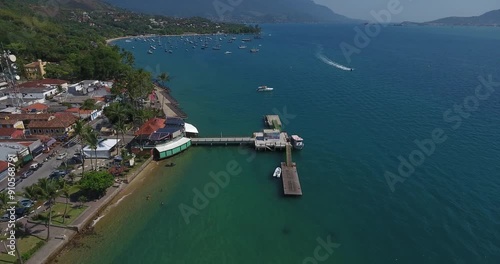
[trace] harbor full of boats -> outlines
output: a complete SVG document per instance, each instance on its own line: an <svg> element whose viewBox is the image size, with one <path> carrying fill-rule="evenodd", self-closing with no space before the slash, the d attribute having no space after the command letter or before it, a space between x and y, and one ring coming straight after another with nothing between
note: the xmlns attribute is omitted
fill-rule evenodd
<svg viewBox="0 0 500 264"><path fill-rule="evenodd" d="M257 43L262 39L262 34L254 35L231 35L223 34L201 35L187 35L171 36L143 36L133 37L124 41L131 44L133 50L136 47L135 42L149 43L145 51L148 54L154 54L158 52L164 52L169 54L180 51L187 52L194 50L213 50L215 51L224 50L226 54L230 54L237 50L245 51L251 53L258 53L262 44Z"/></svg>

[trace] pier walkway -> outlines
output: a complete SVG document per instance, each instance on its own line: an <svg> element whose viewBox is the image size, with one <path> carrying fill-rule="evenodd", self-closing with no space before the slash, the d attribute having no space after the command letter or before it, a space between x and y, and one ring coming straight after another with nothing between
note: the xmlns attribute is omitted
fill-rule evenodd
<svg viewBox="0 0 500 264"><path fill-rule="evenodd" d="M191 138L191 143L194 145L238 145L249 144L253 144L255 143L255 139L250 137L221 137L217 138Z"/></svg>
<svg viewBox="0 0 500 264"><path fill-rule="evenodd" d="M282 162L281 164L284 195L297 196L301 196L302 194L299 178L297 170L296 165L292 160L291 152L292 148L290 144L287 144L286 149L286 162Z"/></svg>

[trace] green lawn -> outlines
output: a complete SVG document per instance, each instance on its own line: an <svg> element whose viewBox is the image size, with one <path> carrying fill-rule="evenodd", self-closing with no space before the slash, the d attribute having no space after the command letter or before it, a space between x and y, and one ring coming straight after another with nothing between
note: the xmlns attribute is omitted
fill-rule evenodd
<svg viewBox="0 0 500 264"><path fill-rule="evenodd" d="M18 239L18 244L21 256L26 260L44 244L45 244L45 241L35 236L29 236ZM17 258L1 252L0 257L0 264L7 263L14 263Z"/></svg>
<svg viewBox="0 0 500 264"><path fill-rule="evenodd" d="M68 204L67 215L65 222L63 224L63 219L65 207L65 203L56 203L52 208L52 224L61 225L68 225L72 223L88 206L83 206L81 207L77 205L74 205ZM39 218L35 220L35 219L32 220L37 221L45 222L48 217L48 212L43 212L45 213L41 213Z"/></svg>

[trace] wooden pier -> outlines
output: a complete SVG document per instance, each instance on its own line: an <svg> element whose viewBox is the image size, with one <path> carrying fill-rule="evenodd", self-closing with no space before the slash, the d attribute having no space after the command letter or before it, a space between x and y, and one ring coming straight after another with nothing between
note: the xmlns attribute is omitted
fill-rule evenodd
<svg viewBox="0 0 500 264"><path fill-rule="evenodd" d="M266 125L270 128L276 129L281 131L282 125L281 121L278 115L265 115L265 117L264 117Z"/></svg>
<svg viewBox="0 0 500 264"><path fill-rule="evenodd" d="M281 174L283 185L284 195L295 196L301 196L302 194L299 178L297 170L296 165L291 158L291 150L292 148L290 144L287 144L286 149L286 162L281 162L282 176Z"/></svg>
<svg viewBox="0 0 500 264"><path fill-rule="evenodd" d="M254 144L255 140L254 138L248 137L216 137L212 138L191 138L191 141L192 145L237 145L250 144Z"/></svg>

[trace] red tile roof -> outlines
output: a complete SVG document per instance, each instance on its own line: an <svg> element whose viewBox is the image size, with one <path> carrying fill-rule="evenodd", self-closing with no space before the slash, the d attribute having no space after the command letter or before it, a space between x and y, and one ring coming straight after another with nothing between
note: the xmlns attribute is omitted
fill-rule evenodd
<svg viewBox="0 0 500 264"><path fill-rule="evenodd" d="M0 119L14 120L21 121L43 120L48 120L52 114L37 114L33 113L21 114L8 114L0 113Z"/></svg>
<svg viewBox="0 0 500 264"><path fill-rule="evenodd" d="M21 138L24 133L23 130L14 128L0 128L0 136L5 137L17 138Z"/></svg>
<svg viewBox="0 0 500 264"><path fill-rule="evenodd" d="M152 118L143 124L140 128L135 134L135 136L144 135L149 135L156 131L157 130L164 127L166 119L158 118Z"/></svg>
<svg viewBox="0 0 500 264"><path fill-rule="evenodd" d="M77 108L70 108L66 110L66 112L80 114L89 115L94 111L92 110L84 110Z"/></svg>
<svg viewBox="0 0 500 264"><path fill-rule="evenodd" d="M29 112L33 110L34 108L37 111L42 111L48 109L48 106L44 104L40 103L35 103L33 104L28 106L22 109L24 111Z"/></svg>
<svg viewBox="0 0 500 264"><path fill-rule="evenodd" d="M0 172L2 172L8 169L8 162L1 160L0 161Z"/></svg>
<svg viewBox="0 0 500 264"><path fill-rule="evenodd" d="M64 80L54 79L44 79L40 80L28 82L23 83L18 85L18 87L23 88L42 88L51 85L60 85L67 84L68 82Z"/></svg>
<svg viewBox="0 0 500 264"><path fill-rule="evenodd" d="M74 124L79 118L70 113L67 113L64 112L60 113L55 113L55 118L51 119L47 121L31 121L28 125L29 128L36 128L40 129L49 128L66 128Z"/></svg>

